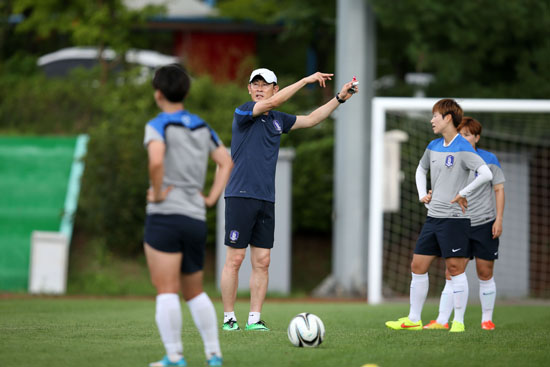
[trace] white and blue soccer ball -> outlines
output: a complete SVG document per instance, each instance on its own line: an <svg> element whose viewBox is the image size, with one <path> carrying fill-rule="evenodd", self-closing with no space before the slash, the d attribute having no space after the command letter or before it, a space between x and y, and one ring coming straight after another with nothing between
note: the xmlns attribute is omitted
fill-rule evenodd
<svg viewBox="0 0 550 367"><path fill-rule="evenodd" d="M310 313L305 312L297 315L291 320L287 330L287 334L289 339L292 344L298 347L317 347L323 342L325 335L325 326L319 317Z"/></svg>

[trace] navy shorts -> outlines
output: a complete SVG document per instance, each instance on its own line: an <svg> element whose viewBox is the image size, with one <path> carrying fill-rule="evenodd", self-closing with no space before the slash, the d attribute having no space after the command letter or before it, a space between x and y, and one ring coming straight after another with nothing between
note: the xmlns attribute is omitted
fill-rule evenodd
<svg viewBox="0 0 550 367"><path fill-rule="evenodd" d="M183 253L183 258L181 268L181 273L193 273L202 270L204 266L205 251L205 247L207 235L207 227L205 221L199 220L182 215L174 214L167 215L163 214L151 214L146 216L144 242L155 249L163 252L174 253L179 252Z"/></svg>
<svg viewBox="0 0 550 367"><path fill-rule="evenodd" d="M249 244L257 247L269 249L273 247L274 239L275 218L274 211L274 203L250 198L226 197L225 216L225 245L235 248L246 248Z"/></svg>
<svg viewBox="0 0 550 367"><path fill-rule="evenodd" d="M470 257L469 235L470 233L470 219L466 218L439 218L427 217L426 221L417 240L416 246L414 252L415 254L424 255L432 255L445 258L458 257Z"/></svg>
<svg viewBox="0 0 550 367"><path fill-rule="evenodd" d="M490 261L498 259L499 238L493 239L492 236L492 229L494 221L476 226L471 226L470 237L471 256L474 257Z"/></svg>

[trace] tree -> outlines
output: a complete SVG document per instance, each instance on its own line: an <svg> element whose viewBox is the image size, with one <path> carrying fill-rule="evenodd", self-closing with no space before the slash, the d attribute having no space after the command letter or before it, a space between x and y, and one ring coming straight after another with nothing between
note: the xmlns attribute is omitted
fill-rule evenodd
<svg viewBox="0 0 550 367"><path fill-rule="evenodd" d="M261 24L283 25L278 41L283 42L300 40L316 55L317 70L334 70L335 14L335 0L322 1L314 0L304 0L300 1L292 0L220 0L219 4L220 14L236 20L252 20Z"/></svg>
<svg viewBox="0 0 550 367"><path fill-rule="evenodd" d="M449 95L464 97L521 98L547 98L550 94L550 39L547 34L550 27L550 2L546 0L504 1L479 0L473 1L445 1L431 0L397 1L371 0L378 20L379 62L385 72L401 77L407 72L426 72L434 74L435 82L428 90L428 94L440 96Z"/></svg>
<svg viewBox="0 0 550 367"><path fill-rule="evenodd" d="M124 52L130 48L132 36L135 29L146 22L147 17L160 14L164 11L164 7L152 6L147 6L141 10L130 10L126 8L121 0L99 0L95 1L83 0L76 0L68 2L63 0L44 0L40 1L28 0L13 0L13 11L18 14L24 14L26 18L15 28L19 32L34 33L38 39L46 39L51 37L55 34L69 35L74 45L81 46L97 46L100 56L107 47L114 49L119 56L116 60L110 62L99 56L98 60L101 68L101 81L103 85L106 81L110 70L120 63Z"/></svg>
<svg viewBox="0 0 550 367"><path fill-rule="evenodd" d="M550 94L550 38L547 33L550 28L550 0L503 1L485 0L426 0L404 1L367 0L373 7L377 21L377 76L391 75L398 81L396 86L377 92L386 95L410 95L413 89L404 85L405 74L412 72L425 72L435 75L435 81L427 90L428 95L437 96L448 95L465 97L518 98L547 98ZM285 27L281 39L305 38L313 48L318 51L321 69L327 65L322 63L334 55L335 0L324 2L312 0L219 0L219 6L222 14L241 19L251 19L263 23L282 23ZM345 26L353 32L353 23Z"/></svg>

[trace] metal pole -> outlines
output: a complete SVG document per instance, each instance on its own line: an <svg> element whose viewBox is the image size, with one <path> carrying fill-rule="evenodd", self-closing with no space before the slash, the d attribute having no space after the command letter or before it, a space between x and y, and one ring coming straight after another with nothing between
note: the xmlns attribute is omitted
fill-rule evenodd
<svg viewBox="0 0 550 367"><path fill-rule="evenodd" d="M368 162L367 156L369 144L368 133L370 129L370 101L373 95L374 65L374 22L372 12L365 0L339 0L337 4L336 67L336 91L355 75L360 82L360 93L338 109L335 115L336 119L335 135L334 201L333 266L332 275L336 293L350 294L365 293L367 252L366 229L367 224Z"/></svg>

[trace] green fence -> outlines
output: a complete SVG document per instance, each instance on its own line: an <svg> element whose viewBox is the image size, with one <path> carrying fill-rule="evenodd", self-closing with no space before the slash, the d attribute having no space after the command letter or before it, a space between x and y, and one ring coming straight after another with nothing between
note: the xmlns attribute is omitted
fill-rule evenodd
<svg viewBox="0 0 550 367"><path fill-rule="evenodd" d="M72 232L72 217L76 201L74 192L78 198L78 189L75 190L75 166L81 166L80 162L75 162L75 155L79 159L83 144L85 150L87 135L78 137L0 137L0 291L17 291L26 290L28 285L30 242L32 231L67 231ZM76 185L78 187L79 176ZM72 192L71 196L66 194Z"/></svg>

